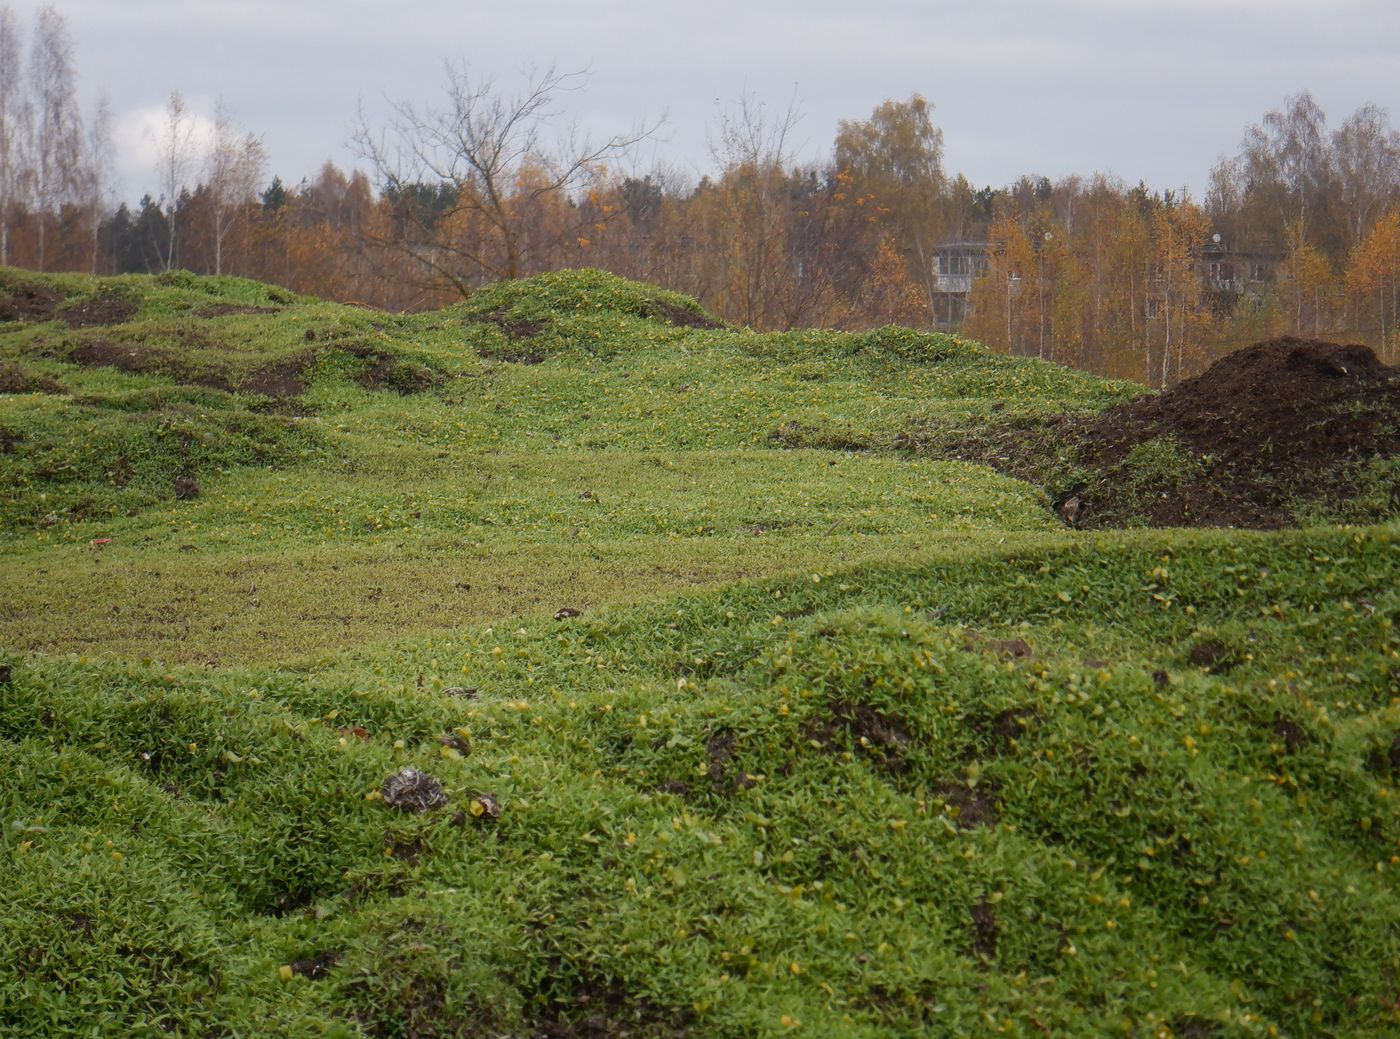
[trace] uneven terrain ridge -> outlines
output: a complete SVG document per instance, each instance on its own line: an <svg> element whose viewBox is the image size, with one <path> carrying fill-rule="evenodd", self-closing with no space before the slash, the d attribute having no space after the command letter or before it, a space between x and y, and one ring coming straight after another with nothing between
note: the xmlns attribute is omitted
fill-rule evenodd
<svg viewBox="0 0 1400 1039"><path fill-rule="evenodd" d="M0 286L0 1028L5 1035L678 1037L683 1036L1393 1036L1400 1027L1400 664L1394 372L1325 344L1275 343L1163 396L913 330L758 334L716 323L688 299L595 272L566 272L493 287L446 311L404 316L316 301L237 279L48 277L3 270ZM1296 421L1238 436L1207 391L1257 375L1253 414L1273 415L1288 372Z"/></svg>

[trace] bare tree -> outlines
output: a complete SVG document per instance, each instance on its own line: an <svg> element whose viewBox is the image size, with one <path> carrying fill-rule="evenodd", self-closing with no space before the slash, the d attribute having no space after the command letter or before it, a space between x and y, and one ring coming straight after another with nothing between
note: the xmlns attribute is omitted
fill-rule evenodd
<svg viewBox="0 0 1400 1039"><path fill-rule="evenodd" d="M718 183L708 190L708 200L713 207L708 229L719 238L710 251L722 262L721 308L754 328L779 322L784 292L789 288L788 235L790 188L787 168L794 159L792 139L802 115L796 93L782 112L770 112L758 98L747 94L728 107L719 107L717 133L710 141L711 154L723 172Z"/></svg>
<svg viewBox="0 0 1400 1039"><path fill-rule="evenodd" d="M392 102L392 115L383 129L372 127L362 108L350 134L354 148L370 163L379 190L397 204L397 228L381 242L403 250L465 297L482 278L516 278L525 270L527 230L531 215L562 195L573 195L593 184L607 162L622 157L657 128L642 126L595 144L562 122L561 96L581 88L585 73L529 70L519 93L501 93L490 78L474 78L464 63L448 61L442 103L422 105L409 101ZM552 236L572 240L575 229L559 226Z"/></svg>
<svg viewBox="0 0 1400 1039"><path fill-rule="evenodd" d="M1357 245L1388 202L1400 194L1400 132L1391 129L1386 111L1373 104L1367 104L1352 114L1332 136L1332 150L1339 198L1347 223L1347 246L1353 247Z"/></svg>
<svg viewBox="0 0 1400 1039"><path fill-rule="evenodd" d="M1242 167L1248 192L1260 200L1272 214L1272 233L1281 241L1284 228L1299 226L1306 232L1310 230L1325 202L1330 184L1330 163L1325 114L1307 91L1287 99L1286 109L1267 112L1261 123L1246 128L1243 142Z"/></svg>
<svg viewBox="0 0 1400 1039"><path fill-rule="evenodd" d="M174 266L176 258L177 226L177 213L180 196L185 189L194 166L195 120L179 91L172 91L166 104L164 125L156 142L158 150L158 170L162 194L166 209L168 238L163 268L168 271Z"/></svg>
<svg viewBox="0 0 1400 1039"><path fill-rule="evenodd" d="M64 18L53 8L47 6L39 10L30 54L29 75L35 110L34 122L33 169L38 232L38 268L45 269L46 226L49 217L57 215L65 203L79 201L82 191L83 133L81 115L76 101L72 49Z"/></svg>
<svg viewBox="0 0 1400 1039"><path fill-rule="evenodd" d="M104 95L99 101L88 130L85 155L81 173L81 193L90 223L91 241L90 273L96 274L99 251L99 234L102 222L103 207L109 188L107 175L111 165L113 150L110 104Z"/></svg>
<svg viewBox="0 0 1400 1039"><path fill-rule="evenodd" d="M217 105L213 131L206 163L205 177L211 203L213 236L215 256L215 274L223 274L225 241L258 188L266 165L266 154L261 139L250 133L240 133L230 109L221 98Z"/></svg>
<svg viewBox="0 0 1400 1039"><path fill-rule="evenodd" d="M0 5L0 266L9 264L9 228L11 213L19 201L24 182L25 146L29 133L29 114L26 97L23 91L20 37L16 17L7 5Z"/></svg>

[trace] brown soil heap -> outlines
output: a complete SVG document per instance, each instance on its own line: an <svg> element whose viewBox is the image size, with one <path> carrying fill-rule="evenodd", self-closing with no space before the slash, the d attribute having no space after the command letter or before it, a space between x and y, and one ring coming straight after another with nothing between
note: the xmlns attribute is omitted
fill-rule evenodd
<svg viewBox="0 0 1400 1039"><path fill-rule="evenodd" d="M1163 393L1130 401L1092 418L1059 420L1059 432L1076 446L1077 461L1087 469L1115 477L1080 489L1089 525L1121 510L1124 503L1115 499L1135 477L1130 466L1123 465L1134 448L1154 439L1174 438L1186 465L1171 487L1135 487L1135 510L1154 525L1277 527L1291 522L1298 501L1327 505L1357 496L1358 462L1400 454L1400 369L1384 366L1368 347L1285 337L1253 345L1222 358L1203 373ZM1400 487L1391 486L1391 506L1400 506Z"/></svg>

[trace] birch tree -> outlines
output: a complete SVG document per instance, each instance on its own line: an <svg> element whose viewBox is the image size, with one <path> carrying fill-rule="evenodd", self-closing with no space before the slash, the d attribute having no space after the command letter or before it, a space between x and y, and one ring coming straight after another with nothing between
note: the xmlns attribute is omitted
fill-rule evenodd
<svg viewBox="0 0 1400 1039"><path fill-rule="evenodd" d="M80 199L82 187L83 136L81 115L76 100L72 51L65 20L53 7L44 7L38 12L28 66L31 94L34 106L32 171L38 234L37 266L42 271L47 265L46 243L48 219L59 214L63 205Z"/></svg>
<svg viewBox="0 0 1400 1039"><path fill-rule="evenodd" d="M253 134L240 131L227 104L221 98L217 105L214 125L205 170L205 181L210 201L215 275L223 274L226 240L255 194L266 165L266 155L261 139Z"/></svg>
<svg viewBox="0 0 1400 1039"><path fill-rule="evenodd" d="M8 5L0 5L0 266L9 264L9 229L13 211L20 204L24 179L25 145L28 134L29 112L23 86L20 35L17 20Z"/></svg>
<svg viewBox="0 0 1400 1039"><path fill-rule="evenodd" d="M180 196L186 188L195 164L194 150L196 123L180 91L171 91L165 109L165 122L157 139L158 173L165 210L167 229L166 249L162 262L163 270L171 270L176 263L177 221Z"/></svg>

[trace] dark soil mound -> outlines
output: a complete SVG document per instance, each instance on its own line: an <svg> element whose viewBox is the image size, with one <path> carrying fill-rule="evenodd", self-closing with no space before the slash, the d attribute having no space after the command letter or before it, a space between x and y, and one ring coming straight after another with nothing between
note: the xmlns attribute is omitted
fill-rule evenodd
<svg viewBox="0 0 1400 1039"><path fill-rule="evenodd" d="M69 392L62 384L46 376L32 374L11 363L0 363L0 394L13 394L42 393L54 395L61 395Z"/></svg>
<svg viewBox="0 0 1400 1039"><path fill-rule="evenodd" d="M1175 443L1181 465L1176 471L1157 474L1175 487L1154 487L1152 500L1137 502L1153 524L1270 527L1287 524L1298 503L1354 497L1360 489L1348 482L1357 475L1357 462L1400 454L1400 370L1384 367L1369 348L1286 337L1257 344L1224 357L1200 375L1159 395L1128 402L1091 419L1068 424L1080 463L1102 473L1132 464L1134 451L1151 441ZM1145 474L1126 471L1106 486L1081 491L1088 518L1098 510L1113 513L1115 483L1143 491Z"/></svg>
<svg viewBox="0 0 1400 1039"><path fill-rule="evenodd" d="M643 303L638 312L641 317L659 321L680 327L708 330L723 329L724 325L703 312L668 302L653 300L648 300Z"/></svg>
<svg viewBox="0 0 1400 1039"><path fill-rule="evenodd" d="M65 298L61 293L39 284L13 284L0 286L0 322L48 321L52 317Z"/></svg>
<svg viewBox="0 0 1400 1039"><path fill-rule="evenodd" d="M1094 461L1113 460L1144 440L1169 434L1200 455L1210 455L1223 464L1253 466L1262 463L1280 470L1318 469L1352 456L1394 453L1400 438L1393 422L1400 410L1400 373L1381 364L1368 346L1333 344L1286 337L1253 345L1221 359L1200 375L1154 397L1141 398L1105 412L1085 429L1087 458Z"/></svg>
<svg viewBox="0 0 1400 1039"><path fill-rule="evenodd" d="M1129 525L1277 528L1304 520L1374 522L1400 514L1400 478L1387 460L1400 457L1400 369L1384 366L1369 348L1287 337L1259 343L1221 358L1205 372L1161 394L1143 396L1095 416L1007 421L948 442L933 430L909 430L896 441L896 447L977 461L1043 487L1068 525L1099 528Z"/></svg>

